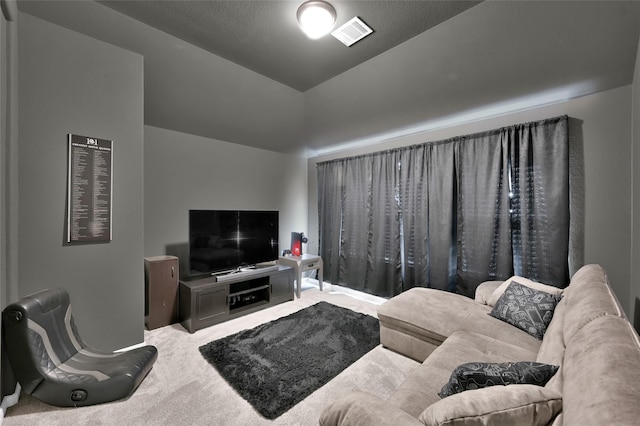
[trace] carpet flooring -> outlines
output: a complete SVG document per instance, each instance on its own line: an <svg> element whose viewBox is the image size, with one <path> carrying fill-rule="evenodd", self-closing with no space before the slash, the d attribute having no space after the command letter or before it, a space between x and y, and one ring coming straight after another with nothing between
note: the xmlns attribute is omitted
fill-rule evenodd
<svg viewBox="0 0 640 426"><path fill-rule="evenodd" d="M199 349L206 360L215 367L230 385L267 419L275 419L329 381L354 362L379 344L379 324L376 318L324 302L320 302L290 315L203 345Z"/></svg>
<svg viewBox="0 0 640 426"><path fill-rule="evenodd" d="M320 415L328 405L355 391L365 391L385 400L420 363L386 349L379 345L349 366L333 379L276 419L267 419L259 413L204 359L197 348L208 343L286 316L322 301L376 317L377 305L346 295L325 282L324 291L320 292L314 280L304 280L301 298L203 329L191 334L180 325L176 324L144 332L144 342L157 346L159 356L153 368L137 390L129 398L111 403L77 408L61 408L47 405L26 394L22 395L18 404L8 408L1 426L56 426L85 425L118 426L122 425L143 426L183 425L192 426L317 426Z"/></svg>

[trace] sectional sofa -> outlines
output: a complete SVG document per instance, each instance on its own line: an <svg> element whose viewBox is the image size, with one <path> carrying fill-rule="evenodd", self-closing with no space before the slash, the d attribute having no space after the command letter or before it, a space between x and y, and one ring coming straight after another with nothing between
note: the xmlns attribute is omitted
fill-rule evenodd
<svg viewBox="0 0 640 426"><path fill-rule="evenodd" d="M415 288L398 295L379 307L378 313L383 346L422 362L386 400L364 392L354 392L338 399L326 408L320 419L320 425L503 425L631 425L640 423L640 340L612 291L605 272L599 265L587 265L578 270L564 290L516 277L504 282L485 282L478 287L475 299L433 289ZM557 371L542 383L532 384L480 385L472 379L470 386L444 398L439 395L459 377L460 367L468 363L506 366L524 362L557 367ZM493 317L512 310L512 304L523 291L540 301L555 300L541 333L530 324Z"/></svg>

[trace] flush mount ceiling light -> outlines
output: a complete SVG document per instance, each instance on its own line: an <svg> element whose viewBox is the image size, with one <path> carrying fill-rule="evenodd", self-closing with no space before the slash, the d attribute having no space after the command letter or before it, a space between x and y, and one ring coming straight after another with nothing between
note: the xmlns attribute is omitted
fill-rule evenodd
<svg viewBox="0 0 640 426"><path fill-rule="evenodd" d="M319 0L312 0L304 3L298 8L297 17L299 24L303 32L311 39L318 39L330 32L336 19L336 11L329 3Z"/></svg>

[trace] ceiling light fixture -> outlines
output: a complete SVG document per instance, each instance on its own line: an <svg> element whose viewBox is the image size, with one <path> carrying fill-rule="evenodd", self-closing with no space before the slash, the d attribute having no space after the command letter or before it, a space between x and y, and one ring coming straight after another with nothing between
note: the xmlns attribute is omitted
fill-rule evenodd
<svg viewBox="0 0 640 426"><path fill-rule="evenodd" d="M310 39L317 39L322 37L330 32L336 19L336 11L329 3L319 0L312 0L304 3L297 9L297 19L302 30Z"/></svg>

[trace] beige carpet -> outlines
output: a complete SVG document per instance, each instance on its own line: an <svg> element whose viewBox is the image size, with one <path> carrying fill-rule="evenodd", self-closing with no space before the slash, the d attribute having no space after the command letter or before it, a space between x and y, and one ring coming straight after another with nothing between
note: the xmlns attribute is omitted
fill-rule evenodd
<svg viewBox="0 0 640 426"><path fill-rule="evenodd" d="M198 351L198 347L211 341L289 314L322 300L356 311L375 316L377 305L329 290L320 291L308 281L303 287L302 298L189 334L183 327L177 324L145 332L146 343L155 345L159 352L158 360L151 371L134 394L127 399L107 404L78 408L59 408L44 404L24 394L16 405L9 408L2 424L7 426L20 425L238 425L316 425L325 406L354 390L366 391L384 398L400 385L409 371L418 366L416 362L378 346L357 361L324 386L275 420L267 420L255 411L250 404L237 394L205 360Z"/></svg>

